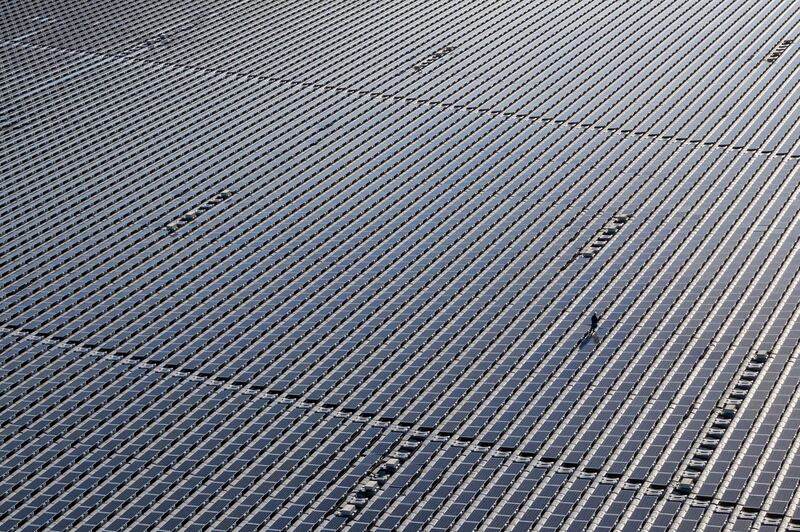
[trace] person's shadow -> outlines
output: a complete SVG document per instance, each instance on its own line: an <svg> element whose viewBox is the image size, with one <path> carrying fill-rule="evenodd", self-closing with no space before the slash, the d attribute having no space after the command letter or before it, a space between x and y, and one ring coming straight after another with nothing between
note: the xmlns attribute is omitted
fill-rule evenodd
<svg viewBox="0 0 800 532"><path fill-rule="evenodd" d="M586 346L590 343L595 345L599 344L599 338L596 332L590 331L584 335L578 343L578 348L582 348Z"/></svg>

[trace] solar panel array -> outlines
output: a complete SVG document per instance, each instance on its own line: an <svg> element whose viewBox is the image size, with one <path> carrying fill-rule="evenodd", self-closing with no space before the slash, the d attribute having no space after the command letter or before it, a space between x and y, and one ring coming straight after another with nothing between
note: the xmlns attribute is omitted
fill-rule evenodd
<svg viewBox="0 0 800 532"><path fill-rule="evenodd" d="M0 21L0 250L0 517L3 529L414 529L723 529L800 529L800 417L796 390L800 379L800 159L798 11L793 1L541 1L275 2L26 0L5 3ZM588 332L592 313L601 316L596 333Z"/></svg>

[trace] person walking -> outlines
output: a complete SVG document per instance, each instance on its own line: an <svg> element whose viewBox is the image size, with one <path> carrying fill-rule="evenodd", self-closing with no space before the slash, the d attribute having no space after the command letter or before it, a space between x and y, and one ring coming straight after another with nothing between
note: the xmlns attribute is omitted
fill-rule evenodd
<svg viewBox="0 0 800 532"><path fill-rule="evenodd" d="M599 319L596 314L597 313L593 313L591 317L590 334L591 335L595 335L596 331L598 325Z"/></svg>

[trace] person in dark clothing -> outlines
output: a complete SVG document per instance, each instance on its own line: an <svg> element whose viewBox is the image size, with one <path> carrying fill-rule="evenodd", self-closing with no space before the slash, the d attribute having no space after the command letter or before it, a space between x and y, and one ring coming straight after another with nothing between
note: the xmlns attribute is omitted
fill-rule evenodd
<svg viewBox="0 0 800 532"><path fill-rule="evenodd" d="M596 333L597 328L599 321L599 319L595 312L591 315L590 328L588 332L580 339L577 346L582 347L586 345L591 341L595 344L599 343L599 339Z"/></svg>

